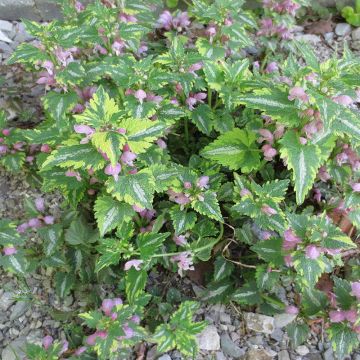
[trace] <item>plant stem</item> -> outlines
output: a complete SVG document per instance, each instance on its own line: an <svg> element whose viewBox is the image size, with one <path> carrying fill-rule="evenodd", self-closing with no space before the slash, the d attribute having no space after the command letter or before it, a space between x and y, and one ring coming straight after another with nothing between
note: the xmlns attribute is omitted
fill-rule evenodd
<svg viewBox="0 0 360 360"><path fill-rule="evenodd" d="M356 13L360 13L360 0L355 0L355 11Z"/></svg>
<svg viewBox="0 0 360 360"><path fill-rule="evenodd" d="M186 117L184 120L184 131L185 139L187 147L187 151L188 150L189 140L189 135L188 120Z"/></svg>
<svg viewBox="0 0 360 360"><path fill-rule="evenodd" d="M209 87L208 92L208 104L211 109L212 97L212 91Z"/></svg>

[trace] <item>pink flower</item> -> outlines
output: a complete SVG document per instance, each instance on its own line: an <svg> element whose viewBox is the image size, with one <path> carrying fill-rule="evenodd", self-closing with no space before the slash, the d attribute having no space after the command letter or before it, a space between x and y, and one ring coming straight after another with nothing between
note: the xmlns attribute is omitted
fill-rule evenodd
<svg viewBox="0 0 360 360"><path fill-rule="evenodd" d="M309 97L308 96L305 92L303 88L297 86L290 89L288 99L292 101L293 100L297 99L305 103L306 103L309 101Z"/></svg>
<svg viewBox="0 0 360 360"><path fill-rule="evenodd" d="M198 75L194 72L200 70L203 66L201 62L198 63L193 64L188 68L188 72L194 75L195 76L196 76Z"/></svg>
<svg viewBox="0 0 360 360"><path fill-rule="evenodd" d="M81 182L80 181L82 180L80 175L79 172L70 170L68 170L65 172L65 176L70 177L75 177L77 181Z"/></svg>
<svg viewBox="0 0 360 360"><path fill-rule="evenodd" d="M45 144L41 145L40 151L44 153L49 153L51 152L51 148L48 144Z"/></svg>
<svg viewBox="0 0 360 360"><path fill-rule="evenodd" d="M95 129L87 125L74 125L74 129L76 133L80 134L91 135L94 133L95 133Z"/></svg>
<svg viewBox="0 0 360 360"><path fill-rule="evenodd" d="M166 142L162 139L158 139L156 142L158 146L162 149L166 149L167 147L167 146Z"/></svg>
<svg viewBox="0 0 360 360"><path fill-rule="evenodd" d="M17 252L16 248L13 246L8 246L3 248L3 252L5 256L10 256L16 254Z"/></svg>
<svg viewBox="0 0 360 360"><path fill-rule="evenodd" d="M203 103L205 101L203 101L206 97L207 96L206 93L199 92L201 93L194 94L190 94L188 98L185 101L185 102L188 106L190 110L193 110L195 105L199 102L199 103Z"/></svg>
<svg viewBox="0 0 360 360"><path fill-rule="evenodd" d="M345 319L345 314L344 312L339 310L334 310L336 311L330 311L329 314L330 321L334 323L338 323L344 321Z"/></svg>
<svg viewBox="0 0 360 360"><path fill-rule="evenodd" d="M354 282L351 284L351 288L352 290L351 294L357 298L359 301L360 299L360 281L358 282Z"/></svg>
<svg viewBox="0 0 360 360"><path fill-rule="evenodd" d="M356 183L353 183L350 185L354 192L360 192L360 182Z"/></svg>
<svg viewBox="0 0 360 360"><path fill-rule="evenodd" d="M0 154L2 155L6 154L8 150L8 146L6 145L0 145Z"/></svg>
<svg viewBox="0 0 360 360"><path fill-rule="evenodd" d="M42 221L41 223L40 219L36 218L33 218L28 221L29 228L30 227L34 229L42 227Z"/></svg>
<svg viewBox="0 0 360 360"><path fill-rule="evenodd" d="M126 23L137 23L137 21L138 21L136 17L132 15L124 13L120 13L119 16L119 20Z"/></svg>
<svg viewBox="0 0 360 360"><path fill-rule="evenodd" d="M268 64L265 70L266 73L272 73L276 71L278 71L278 66L276 62L272 62Z"/></svg>
<svg viewBox="0 0 360 360"><path fill-rule="evenodd" d="M319 203L321 202L321 199L322 195L320 190L316 188L315 190L314 188L314 196L313 196L315 200Z"/></svg>
<svg viewBox="0 0 360 360"><path fill-rule="evenodd" d="M54 73L54 66L53 62L49 60L45 60L42 65L42 67L46 69L49 75L53 75Z"/></svg>
<svg viewBox="0 0 360 360"><path fill-rule="evenodd" d="M189 197L186 194L182 193L178 193L171 190L168 190L169 199L174 202L181 205L185 205L189 203L190 201Z"/></svg>
<svg viewBox="0 0 360 360"><path fill-rule="evenodd" d="M288 305L290 306L287 306L285 310L287 314L293 314L295 315L299 313L299 311L298 307L292 305Z"/></svg>
<svg viewBox="0 0 360 360"><path fill-rule="evenodd" d="M344 311L345 319L351 323L355 323L357 321L358 315L357 310L354 309L350 309L352 310Z"/></svg>
<svg viewBox="0 0 360 360"><path fill-rule="evenodd" d="M209 25L205 31L206 34L211 38L213 38L216 34L217 33L216 28L214 25L210 25L210 27Z"/></svg>
<svg viewBox="0 0 360 360"><path fill-rule="evenodd" d="M20 224L17 228L17 232L21 234L25 232L29 227L28 223L27 222L25 223Z"/></svg>
<svg viewBox="0 0 360 360"><path fill-rule="evenodd" d="M187 240L185 235L180 235L178 236L174 236L173 239L176 245L181 246L185 246L187 244Z"/></svg>
<svg viewBox="0 0 360 360"><path fill-rule="evenodd" d="M190 270L194 270L191 252L187 251L185 252L183 252L178 255L172 257L171 260L173 262L177 262L178 267L180 272Z"/></svg>
<svg viewBox="0 0 360 360"><path fill-rule="evenodd" d="M50 336L48 335L44 337L42 343L45 350L46 350L51 346L53 342L53 338Z"/></svg>
<svg viewBox="0 0 360 360"><path fill-rule="evenodd" d="M10 134L10 129L4 129L3 128L2 133L4 136L9 136Z"/></svg>
<svg viewBox="0 0 360 360"><path fill-rule="evenodd" d="M331 177L329 173L327 171L325 166L321 166L318 172L318 177L321 181L326 182L331 179Z"/></svg>
<svg viewBox="0 0 360 360"><path fill-rule="evenodd" d="M138 315L134 315L131 317L131 321L132 321L136 324L140 324L140 317Z"/></svg>
<svg viewBox="0 0 360 360"><path fill-rule="evenodd" d="M262 206L261 211L266 214L270 216L277 214L277 211L269 206L265 204L265 205Z"/></svg>
<svg viewBox="0 0 360 360"><path fill-rule="evenodd" d="M134 153L130 151L124 151L121 156L121 161L127 165L130 166L134 166L133 160L134 161L137 157L138 156Z"/></svg>
<svg viewBox="0 0 360 360"><path fill-rule="evenodd" d="M147 92L146 100L149 101L150 101L154 102L158 104L159 103L163 100L163 97L149 92L148 94Z"/></svg>
<svg viewBox="0 0 360 360"><path fill-rule="evenodd" d="M289 254L289 255L284 256L284 261L286 266L290 267L293 266L293 262L292 255Z"/></svg>
<svg viewBox="0 0 360 360"><path fill-rule="evenodd" d="M115 40L112 45L111 47L114 52L117 56L121 55L122 52L125 47L125 43L121 40Z"/></svg>
<svg viewBox="0 0 360 360"><path fill-rule="evenodd" d="M106 175L110 175L113 176L115 181L119 180L118 179L118 176L121 171L121 165L118 163L116 163L115 166L114 166L110 164L106 166L104 172Z"/></svg>
<svg viewBox="0 0 360 360"><path fill-rule="evenodd" d="M106 55L108 53L107 49L98 44L97 43L94 47L94 51L97 52L98 52L102 55Z"/></svg>
<svg viewBox="0 0 360 360"><path fill-rule="evenodd" d="M45 210L45 204L44 199L40 197L35 200L35 205L36 209L40 212L44 212Z"/></svg>
<svg viewBox="0 0 360 360"><path fill-rule="evenodd" d="M284 236L283 249L286 250L291 250L295 248L296 248L297 244L302 242L301 238L300 238L297 236L296 235L291 228L289 228L284 232Z"/></svg>
<svg viewBox="0 0 360 360"><path fill-rule="evenodd" d="M57 47L54 52L57 59L63 67L65 67L71 62L74 60L71 52L69 48L69 50L65 50L60 47Z"/></svg>
<svg viewBox="0 0 360 360"><path fill-rule="evenodd" d="M303 131L304 131L308 139L311 139L313 135L317 133L318 131L318 129L316 125L316 121L313 121L307 124L303 127Z"/></svg>
<svg viewBox="0 0 360 360"><path fill-rule="evenodd" d="M142 103L145 98L146 100L147 95L145 91L141 89L137 90L134 94L135 98L136 98Z"/></svg>
<svg viewBox="0 0 360 360"><path fill-rule="evenodd" d="M45 223L45 224L50 225L54 224L54 217L50 215L48 215L43 218L43 219Z"/></svg>
<svg viewBox="0 0 360 360"><path fill-rule="evenodd" d="M250 191L248 189L244 188L242 190L241 188L240 195L241 197L250 196L252 195Z"/></svg>
<svg viewBox="0 0 360 360"><path fill-rule="evenodd" d="M183 186L184 186L185 189L190 189L192 186L191 182L186 182L188 181L184 182Z"/></svg>
<svg viewBox="0 0 360 360"><path fill-rule="evenodd" d="M208 187L209 177L207 176L201 176L198 181L197 184L198 187L202 190L208 188L209 186Z"/></svg>
<svg viewBox="0 0 360 360"><path fill-rule="evenodd" d="M258 132L261 136L262 137L259 137L257 141L260 143L264 142L265 141L271 144L273 144L274 137L272 133L267 129L259 129Z"/></svg>
<svg viewBox="0 0 360 360"><path fill-rule="evenodd" d="M285 126L283 125L277 124L276 126L276 130L274 132L274 138L276 139L280 139L283 135L285 130Z"/></svg>
<svg viewBox="0 0 360 360"><path fill-rule="evenodd" d="M87 337L86 342L87 344L91 346L95 345L97 337L97 333L96 332L92 334Z"/></svg>
<svg viewBox="0 0 360 360"><path fill-rule="evenodd" d="M101 309L104 313L105 315L110 316L111 314L111 310L113 309L114 305L114 301L111 299L103 299L101 307Z"/></svg>
<svg viewBox="0 0 360 360"><path fill-rule="evenodd" d="M340 95L332 98L332 100L336 103L344 106L348 106L352 104L353 102L352 98L350 96L344 95Z"/></svg>
<svg viewBox="0 0 360 360"><path fill-rule="evenodd" d="M162 13L161 13L157 23L157 27L159 28L163 28L166 30L171 30L173 18L171 14L168 10L166 10Z"/></svg>
<svg viewBox="0 0 360 360"><path fill-rule="evenodd" d="M320 256L321 252L320 253L319 248L314 245L308 245L305 249L305 254L307 258L312 259L316 259Z"/></svg>
<svg viewBox="0 0 360 360"><path fill-rule="evenodd" d="M277 154L277 150L270 145L268 144L264 144L266 145L263 145L261 149L262 149L264 155L264 159L267 161L272 161L273 157L275 157Z"/></svg>
<svg viewBox="0 0 360 360"><path fill-rule="evenodd" d="M132 338L134 335L134 330L127 325L124 325L122 328L125 334L125 338L128 339Z"/></svg>
<svg viewBox="0 0 360 360"><path fill-rule="evenodd" d="M75 8L77 12L81 12L81 11L85 10L85 6L80 2L79 1L75 1Z"/></svg>
<svg viewBox="0 0 360 360"><path fill-rule="evenodd" d="M134 269L138 271L140 270L140 266L143 262L144 261L140 260L135 259L133 260L128 261L125 263L124 270L127 271L132 267L136 268Z"/></svg>
<svg viewBox="0 0 360 360"><path fill-rule="evenodd" d="M77 348L74 353L74 355L80 355L85 352L86 352L87 348L88 347L83 346L78 348Z"/></svg>

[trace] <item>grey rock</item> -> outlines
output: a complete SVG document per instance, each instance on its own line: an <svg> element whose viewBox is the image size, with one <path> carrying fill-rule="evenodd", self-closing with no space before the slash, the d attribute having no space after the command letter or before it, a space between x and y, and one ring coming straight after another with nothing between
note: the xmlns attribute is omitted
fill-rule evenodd
<svg viewBox="0 0 360 360"><path fill-rule="evenodd" d="M5 360L12 360L23 359L25 355L23 351L26 343L26 338L22 337L13 341L7 346L6 346L2 352L2 359Z"/></svg>
<svg viewBox="0 0 360 360"><path fill-rule="evenodd" d="M283 313L281 314L276 314L274 317L274 323L276 328L282 328L286 326L292 322L297 316L296 314L291 314Z"/></svg>
<svg viewBox="0 0 360 360"><path fill-rule="evenodd" d="M360 27L352 31L352 38L355 42L356 41L360 40Z"/></svg>
<svg viewBox="0 0 360 360"><path fill-rule="evenodd" d="M13 24L11 22L3 20L0 20L0 30L7 32L11 32L13 29Z"/></svg>
<svg viewBox="0 0 360 360"><path fill-rule="evenodd" d="M356 50L360 50L360 40L355 40L357 41L353 41L351 44L352 49Z"/></svg>
<svg viewBox="0 0 360 360"><path fill-rule="evenodd" d="M221 313L220 316L220 322L224 324L231 324L231 318L229 314L225 313Z"/></svg>
<svg viewBox="0 0 360 360"><path fill-rule="evenodd" d="M227 359L223 352L218 352L214 355L216 356L216 360L225 360Z"/></svg>
<svg viewBox="0 0 360 360"><path fill-rule="evenodd" d="M294 25L292 28L292 32L297 33L302 33L304 31L304 27L299 25Z"/></svg>
<svg viewBox="0 0 360 360"><path fill-rule="evenodd" d="M9 309L11 305L15 303L14 294L15 293L9 292L4 292L2 296L0 298L0 309L4 311L8 310Z"/></svg>
<svg viewBox="0 0 360 360"><path fill-rule="evenodd" d="M157 350L157 346L153 346L147 353L146 356L146 360L152 360L156 359L156 357L158 354Z"/></svg>
<svg viewBox="0 0 360 360"><path fill-rule="evenodd" d="M270 336L273 340L275 340L279 342L283 339L284 333L280 328L276 328Z"/></svg>
<svg viewBox="0 0 360 360"><path fill-rule="evenodd" d="M10 317L10 321L14 321L14 320L19 318L20 317L27 311L30 306L29 302L23 301L18 301L13 308L12 308Z"/></svg>
<svg viewBox="0 0 360 360"><path fill-rule="evenodd" d="M337 36L345 36L351 33L351 25L350 25L346 23L338 23L335 28L335 32Z"/></svg>
<svg viewBox="0 0 360 360"><path fill-rule="evenodd" d="M308 354L309 353L309 349L304 345L301 345L299 346L295 349L296 353L302 356L304 356Z"/></svg>
<svg viewBox="0 0 360 360"><path fill-rule="evenodd" d="M274 322L274 318L269 316L253 313L244 313L244 317L246 324L247 328L254 331L263 333L267 334L271 334L273 331L275 327Z"/></svg>
<svg viewBox="0 0 360 360"><path fill-rule="evenodd" d="M171 360L171 357L167 354L166 354L162 355L162 356L157 359L159 360Z"/></svg>
<svg viewBox="0 0 360 360"><path fill-rule="evenodd" d="M303 35L298 35L294 37L295 40L300 41L308 42L314 44L321 42L321 37L317 35L311 34L301 34Z"/></svg>
<svg viewBox="0 0 360 360"><path fill-rule="evenodd" d="M266 350L262 349L250 349L246 354L245 359L248 360L272 360L272 356L269 355Z"/></svg>
<svg viewBox="0 0 360 360"><path fill-rule="evenodd" d="M235 344L231 339L228 333L224 333L220 338L221 348L223 352L223 353L236 359L240 358L241 357L245 354L245 351Z"/></svg>
<svg viewBox="0 0 360 360"><path fill-rule="evenodd" d="M263 345L263 337L260 335L256 335L258 336L253 336L248 339L248 342L254 345Z"/></svg>
<svg viewBox="0 0 360 360"><path fill-rule="evenodd" d="M334 360L334 354L332 349L331 347L327 349L323 354L323 356L324 360Z"/></svg>
<svg viewBox="0 0 360 360"><path fill-rule="evenodd" d="M284 350L281 350L278 354L278 360L290 360L290 357L288 351Z"/></svg>
<svg viewBox="0 0 360 360"><path fill-rule="evenodd" d="M210 325L202 331L197 337L198 344L201 351L202 350L215 351L220 350L220 337L217 331L217 329L214 325Z"/></svg>
<svg viewBox="0 0 360 360"><path fill-rule="evenodd" d="M304 360L323 360L321 354L317 352L318 353L310 353L304 357Z"/></svg>
<svg viewBox="0 0 360 360"><path fill-rule="evenodd" d="M12 41L5 33L0 30L0 41L7 43L12 43Z"/></svg>
<svg viewBox="0 0 360 360"><path fill-rule="evenodd" d="M327 43L331 43L334 39L334 32L329 32L324 34L324 38Z"/></svg>

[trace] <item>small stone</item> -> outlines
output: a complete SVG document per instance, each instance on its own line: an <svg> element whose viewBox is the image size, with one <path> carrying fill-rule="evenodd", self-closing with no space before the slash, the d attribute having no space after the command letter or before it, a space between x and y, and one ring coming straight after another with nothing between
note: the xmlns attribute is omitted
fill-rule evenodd
<svg viewBox="0 0 360 360"><path fill-rule="evenodd" d="M353 41L351 44L352 49L356 50L360 50L360 40L355 40L357 41Z"/></svg>
<svg viewBox="0 0 360 360"><path fill-rule="evenodd" d="M217 331L217 329L214 325L210 325L201 332L197 337L198 344L200 349L202 350L215 351L220 350L220 337Z"/></svg>
<svg viewBox="0 0 360 360"><path fill-rule="evenodd" d="M281 314L276 314L274 317L274 323L276 328L282 328L286 326L292 322L297 316L296 314L291 314L283 313Z"/></svg>
<svg viewBox="0 0 360 360"><path fill-rule="evenodd" d="M327 349L323 354L323 356L324 360L334 360L334 356L332 348L331 347Z"/></svg>
<svg viewBox="0 0 360 360"><path fill-rule="evenodd" d="M304 31L304 27L299 25L294 25L292 28L292 32L295 33L302 33Z"/></svg>
<svg viewBox="0 0 360 360"><path fill-rule="evenodd" d="M30 305L29 302L23 301L18 301L13 308L12 308L10 317L10 321L13 321L17 319L23 315L28 309Z"/></svg>
<svg viewBox="0 0 360 360"><path fill-rule="evenodd" d="M328 32L330 33L325 33L324 36L325 41L328 43L329 43L333 42L334 38L334 32Z"/></svg>
<svg viewBox="0 0 360 360"><path fill-rule="evenodd" d="M0 41L2 41L8 43L12 43L12 40L6 35L5 34L5 33L0 30Z"/></svg>
<svg viewBox="0 0 360 360"><path fill-rule="evenodd" d="M238 333L234 332L232 332L231 334L230 332L230 336L232 340L232 341L236 342L237 341L240 339L240 335Z"/></svg>
<svg viewBox="0 0 360 360"><path fill-rule="evenodd" d="M225 360L227 359L224 354L223 352L218 352L214 355L216 356L216 360Z"/></svg>
<svg viewBox="0 0 360 360"><path fill-rule="evenodd" d="M241 357L245 354L245 351L235 344L231 339L228 333L224 333L220 338L221 348L224 353L225 354L234 358L237 359Z"/></svg>
<svg viewBox="0 0 360 360"><path fill-rule="evenodd" d="M162 356L157 359L159 360L172 360L170 356L167 354L163 355Z"/></svg>
<svg viewBox="0 0 360 360"><path fill-rule="evenodd" d="M278 354L278 360L290 360L290 357L288 351L284 350L281 350Z"/></svg>
<svg viewBox="0 0 360 360"><path fill-rule="evenodd" d="M274 323L274 318L269 316L253 313L245 313L244 316L245 321L248 329L267 334L271 334L275 328Z"/></svg>
<svg viewBox="0 0 360 360"><path fill-rule="evenodd" d="M356 29L352 31L352 40L356 41L359 40L360 40L360 27L356 28Z"/></svg>
<svg viewBox="0 0 360 360"><path fill-rule="evenodd" d="M24 347L26 342L26 338L21 337L13 341L6 347L4 349L2 352L2 359L5 360L15 360L23 358L24 354L22 350Z"/></svg>
<svg viewBox="0 0 360 360"><path fill-rule="evenodd" d="M9 292L4 292L0 299L0 309L4 311L8 310L9 309L11 305L15 303L14 294L15 293Z"/></svg>
<svg viewBox="0 0 360 360"><path fill-rule="evenodd" d="M310 353L303 358L305 360L321 360L323 359L320 353L316 352L318 353Z"/></svg>
<svg viewBox="0 0 360 360"><path fill-rule="evenodd" d="M301 345L299 346L295 349L296 353L297 353L302 356L304 356L308 354L309 353L309 349L304 345Z"/></svg>
<svg viewBox="0 0 360 360"><path fill-rule="evenodd" d="M283 339L284 333L280 328L276 328L270 336L273 340L275 340L279 342Z"/></svg>
<svg viewBox="0 0 360 360"><path fill-rule="evenodd" d="M221 313L220 316L220 322L224 324L231 324L231 318L229 314L225 313Z"/></svg>
<svg viewBox="0 0 360 360"><path fill-rule="evenodd" d="M248 342L254 345L263 345L263 340L262 336L258 335L256 336L251 336L248 340Z"/></svg>
<svg viewBox="0 0 360 360"><path fill-rule="evenodd" d="M300 41L308 42L314 44L321 42L321 37L317 35L311 34L305 34L303 35L298 35L294 37L295 40Z"/></svg>
<svg viewBox="0 0 360 360"><path fill-rule="evenodd" d="M11 22L3 20L0 20L0 30L8 32L11 32L13 30L13 26Z"/></svg>
<svg viewBox="0 0 360 360"><path fill-rule="evenodd" d="M350 34L351 30L351 26L349 24L345 23L338 23L335 28L335 32L337 36L344 36Z"/></svg>
<svg viewBox="0 0 360 360"><path fill-rule="evenodd" d="M246 360L272 360L272 357L263 349L250 349L246 354Z"/></svg>

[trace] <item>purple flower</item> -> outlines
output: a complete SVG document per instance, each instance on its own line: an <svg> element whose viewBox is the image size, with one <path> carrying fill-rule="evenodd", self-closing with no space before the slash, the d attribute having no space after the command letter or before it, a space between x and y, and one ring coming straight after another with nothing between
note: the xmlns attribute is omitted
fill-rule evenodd
<svg viewBox="0 0 360 360"><path fill-rule="evenodd" d="M189 19L188 14L187 12L180 12L174 19L173 17L172 23L173 27L177 30L180 31L183 29L187 28L191 23Z"/></svg>
<svg viewBox="0 0 360 360"><path fill-rule="evenodd" d="M198 181L197 184L197 185L201 190L206 189L210 186L208 186L209 178L208 176L201 176Z"/></svg>
<svg viewBox="0 0 360 360"><path fill-rule="evenodd" d="M6 154L8 150L8 146L6 145L0 145L0 155L2 155Z"/></svg>
<svg viewBox="0 0 360 360"><path fill-rule="evenodd" d="M166 142L162 139L158 139L156 142L158 146L162 149L166 149L167 147L167 146Z"/></svg>
<svg viewBox="0 0 360 360"><path fill-rule="evenodd" d="M97 43L94 47L94 51L97 52L98 52L102 55L106 55L108 52L106 48L105 50L105 48L98 44Z"/></svg>
<svg viewBox="0 0 360 360"><path fill-rule="evenodd" d="M64 353L68 350L69 345L68 341L64 340L63 345L59 353L59 355L63 354Z"/></svg>
<svg viewBox="0 0 360 360"><path fill-rule="evenodd" d="M183 193L179 193L175 192L172 190L168 190L169 199L174 202L181 205L185 205L189 203L190 201L189 197L185 194Z"/></svg>
<svg viewBox="0 0 360 360"><path fill-rule="evenodd" d="M163 97L162 97L158 95L156 95L150 92L148 92L146 96L146 100L149 101L154 102L158 104L159 103L163 100Z"/></svg>
<svg viewBox="0 0 360 360"><path fill-rule="evenodd" d="M85 6L80 2L79 1L75 1L75 8L77 12L81 12L81 11L85 10Z"/></svg>
<svg viewBox="0 0 360 360"><path fill-rule="evenodd" d="M286 307L285 312L288 314L292 314L296 315L300 312L299 311L298 307L291 305L290 305Z"/></svg>
<svg viewBox="0 0 360 360"><path fill-rule="evenodd" d="M76 133L80 134L91 135L94 133L95 133L95 129L87 125L74 125L74 129Z"/></svg>
<svg viewBox="0 0 360 360"><path fill-rule="evenodd" d="M78 348L77 348L74 353L75 356L80 355L85 352L86 352L87 348L88 347L82 346Z"/></svg>
<svg viewBox="0 0 360 360"><path fill-rule="evenodd" d="M141 89L137 90L134 94L135 98L137 98L140 102L141 104L145 98L146 100L147 95L145 91Z"/></svg>
<svg viewBox="0 0 360 360"><path fill-rule="evenodd" d="M360 192L360 182L356 183L354 183L350 184L350 185L354 192Z"/></svg>
<svg viewBox="0 0 360 360"><path fill-rule="evenodd" d="M125 334L125 338L128 339L132 338L134 335L134 330L127 325L125 324L122 328Z"/></svg>
<svg viewBox="0 0 360 360"><path fill-rule="evenodd" d="M345 319L345 315L344 311L338 310L334 310L336 311L330 311L329 314L330 321L334 323L338 323L344 321Z"/></svg>
<svg viewBox="0 0 360 360"><path fill-rule="evenodd" d="M266 214L270 216L277 214L277 211L269 206L265 204L265 205L262 206L261 211Z"/></svg>
<svg viewBox="0 0 360 360"><path fill-rule="evenodd" d="M48 215L43 218L43 219L45 223L45 224L50 225L54 224L54 217L50 215Z"/></svg>
<svg viewBox="0 0 360 360"><path fill-rule="evenodd" d="M137 23L138 20L137 19L135 16L127 14L122 12L122 13L119 14L119 20L126 23Z"/></svg>
<svg viewBox="0 0 360 360"><path fill-rule="evenodd" d="M42 67L46 69L49 75L54 75L54 65L52 61L47 60L43 62Z"/></svg>
<svg viewBox="0 0 360 360"><path fill-rule="evenodd" d="M130 166L134 166L133 160L134 161L137 157L138 156L134 153L130 151L124 151L121 156L121 161L127 165Z"/></svg>
<svg viewBox="0 0 360 360"><path fill-rule="evenodd" d="M68 170L65 172L65 176L70 177L75 177L77 181L81 182L80 181L82 180L80 175L79 172L70 170Z"/></svg>
<svg viewBox="0 0 360 360"><path fill-rule="evenodd" d="M125 263L124 270L127 271L132 267L136 268L134 269L138 271L140 270L140 265L144 262L141 260L133 259L135 260L131 260Z"/></svg>
<svg viewBox="0 0 360 360"><path fill-rule="evenodd" d="M106 175L110 175L113 176L115 181L119 180L118 179L118 176L121 171L121 165L118 163L116 163L115 166L114 166L110 164L106 166L104 172Z"/></svg>
<svg viewBox="0 0 360 360"><path fill-rule="evenodd" d="M20 224L17 228L17 232L21 234L25 232L29 227L28 223L27 222L25 223Z"/></svg>
<svg viewBox="0 0 360 360"><path fill-rule="evenodd" d="M292 101L297 99L305 103L309 102L309 98L305 91L302 87L296 86L290 89L288 99Z"/></svg>
<svg viewBox="0 0 360 360"><path fill-rule="evenodd" d="M264 159L267 161L272 161L273 157L275 157L277 154L277 150L270 145L268 144L266 144L262 146L262 150L264 155Z"/></svg>
<svg viewBox="0 0 360 360"><path fill-rule="evenodd" d="M284 261L286 266L290 267L293 266L293 260L292 255L288 254L289 255L284 256Z"/></svg>
<svg viewBox="0 0 360 360"><path fill-rule="evenodd" d="M140 318L139 316L135 314L135 316L134 314L131 318L131 322L132 321L136 324L140 324Z"/></svg>
<svg viewBox="0 0 360 360"><path fill-rule="evenodd" d="M173 18L171 13L167 10L166 10L162 13L161 13L157 23L157 27L159 28L163 28L166 30L170 30L172 26Z"/></svg>
<svg viewBox="0 0 360 360"><path fill-rule="evenodd" d="M265 70L265 72L269 74L270 73L274 73L272 72L278 71L278 66L276 62L272 62L268 64Z"/></svg>
<svg viewBox="0 0 360 360"><path fill-rule="evenodd" d="M17 253L17 251L15 247L11 245L12 246L8 246L3 248L3 252L5 256L9 256L13 255Z"/></svg>
<svg viewBox="0 0 360 360"><path fill-rule="evenodd" d="M200 93L193 94L189 94L189 96L185 101L185 102L188 106L190 110L193 110L195 105L198 103L202 103L205 101L203 101L207 96L207 94L202 92L198 92Z"/></svg>
<svg viewBox="0 0 360 360"><path fill-rule="evenodd" d="M45 210L45 204L44 199L40 197L35 200L35 205L36 209L40 212L44 212Z"/></svg>
<svg viewBox="0 0 360 360"><path fill-rule="evenodd" d="M326 182L331 179L331 177L329 173L327 171L325 166L321 166L318 172L318 177L321 181Z"/></svg>
<svg viewBox="0 0 360 360"><path fill-rule="evenodd" d="M177 262L177 264L179 268L179 272L190 270L194 270L192 259L192 255L191 252L187 251L185 252L183 252L178 255L173 256L171 259L172 262Z"/></svg>
<svg viewBox="0 0 360 360"><path fill-rule="evenodd" d="M301 238L300 238L297 236L296 235L291 228L289 228L284 232L284 236L283 249L286 250L291 250L295 248L296 248L297 244L302 242Z"/></svg>
<svg viewBox="0 0 360 360"><path fill-rule="evenodd" d="M50 336L48 335L43 338L42 344L45 350L46 350L51 346L53 342L53 338Z"/></svg>
<svg viewBox="0 0 360 360"><path fill-rule="evenodd" d="M259 129L258 132L261 136L262 137L259 137L257 141L260 143L261 143L265 141L271 144L273 143L274 137L272 133L267 129Z"/></svg>
<svg viewBox="0 0 360 360"><path fill-rule="evenodd" d="M181 246L185 246L187 244L187 240L185 235L180 235L178 236L174 236L173 239L176 245Z"/></svg>
<svg viewBox="0 0 360 360"><path fill-rule="evenodd" d="M112 45L111 47L114 52L117 56L121 55L122 52L125 47L125 45L124 41L120 40L115 40Z"/></svg>
<svg viewBox="0 0 360 360"><path fill-rule="evenodd" d="M54 52L57 59L60 63L62 66L66 67L68 64L74 60L72 54L70 50L65 50L60 47L57 47Z"/></svg>
<svg viewBox="0 0 360 360"><path fill-rule="evenodd" d="M353 282L351 285L352 292L351 292L353 296L355 296L359 301L360 299L360 281L356 282Z"/></svg>
<svg viewBox="0 0 360 360"><path fill-rule="evenodd" d="M51 152L51 148L48 144L45 144L41 145L40 151L44 153L49 153Z"/></svg>
<svg viewBox="0 0 360 360"><path fill-rule="evenodd" d="M321 252L320 252L319 248L314 245L308 245L305 249L305 254L307 258L312 259L316 259L320 256Z"/></svg>
<svg viewBox="0 0 360 360"><path fill-rule="evenodd" d="M352 104L353 102L352 98L350 96L344 95L340 95L332 98L332 100L336 103L344 106L348 106Z"/></svg>
<svg viewBox="0 0 360 360"><path fill-rule="evenodd" d="M29 228L30 227L34 229L42 227L43 224L42 223L40 219L36 218L33 218L28 221Z"/></svg>
<svg viewBox="0 0 360 360"><path fill-rule="evenodd" d="M346 311L344 311L345 319L350 322L353 323L355 323L357 321L358 315L357 310L353 309Z"/></svg>
<svg viewBox="0 0 360 360"><path fill-rule="evenodd" d="M190 189L192 186L191 182L186 181L186 183L185 181L183 185L185 189Z"/></svg>
<svg viewBox="0 0 360 360"><path fill-rule="evenodd" d="M198 75L194 72L200 70L203 66L201 62L193 64L188 68L188 73L190 73L194 75L196 78L197 76Z"/></svg>
<svg viewBox="0 0 360 360"><path fill-rule="evenodd" d="M111 299L103 299L101 307L101 309L104 313L105 315L110 316L111 314L111 310L113 309L114 305L114 301Z"/></svg>
<svg viewBox="0 0 360 360"><path fill-rule="evenodd" d="M250 196L252 195L250 191L248 189L244 188L242 190L241 188L240 195L241 197Z"/></svg>
<svg viewBox="0 0 360 360"><path fill-rule="evenodd" d="M4 129L3 128L2 133L4 136L9 136L11 131L9 130L11 129Z"/></svg>

